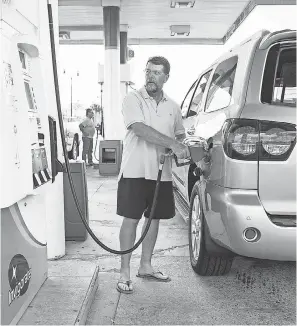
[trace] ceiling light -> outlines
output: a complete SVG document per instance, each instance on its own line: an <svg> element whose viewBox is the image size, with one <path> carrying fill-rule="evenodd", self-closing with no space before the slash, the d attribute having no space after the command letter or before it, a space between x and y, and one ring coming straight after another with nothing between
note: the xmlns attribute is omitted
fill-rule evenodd
<svg viewBox="0 0 297 326"><path fill-rule="evenodd" d="M190 8L194 7L195 1L190 1L183 0L179 1L171 1L170 7L173 8Z"/></svg>
<svg viewBox="0 0 297 326"><path fill-rule="evenodd" d="M171 32L171 36L189 36L190 32L190 25L171 25L170 28Z"/></svg>
<svg viewBox="0 0 297 326"><path fill-rule="evenodd" d="M62 40L66 40L70 39L70 32L62 31L63 32L59 32L59 39Z"/></svg>

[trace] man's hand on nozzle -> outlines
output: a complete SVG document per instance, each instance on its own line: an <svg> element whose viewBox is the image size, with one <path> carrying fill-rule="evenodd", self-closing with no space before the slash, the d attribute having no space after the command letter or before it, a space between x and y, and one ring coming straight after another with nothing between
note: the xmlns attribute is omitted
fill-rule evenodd
<svg viewBox="0 0 297 326"><path fill-rule="evenodd" d="M188 146L187 146L181 142L175 141L171 146L170 148L174 154L175 154L178 159L185 159L190 157L190 152Z"/></svg>

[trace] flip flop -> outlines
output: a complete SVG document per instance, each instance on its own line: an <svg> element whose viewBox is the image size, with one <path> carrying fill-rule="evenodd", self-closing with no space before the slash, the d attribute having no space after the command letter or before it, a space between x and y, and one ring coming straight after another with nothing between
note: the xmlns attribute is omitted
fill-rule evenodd
<svg viewBox="0 0 297 326"><path fill-rule="evenodd" d="M162 272L158 271L156 272L144 274L140 274L138 271L137 277L150 280L154 280L160 282L170 282L171 280L172 279L168 276L166 277ZM161 274L161 278L160 276Z"/></svg>
<svg viewBox="0 0 297 326"><path fill-rule="evenodd" d="M129 294L133 293L133 289L131 290L130 291L130 286L132 283L132 281L131 280L127 281L119 280L117 283L116 290L117 288L117 291L121 292L119 293ZM129 290L125 290L123 289L118 285L122 284L126 286L128 286Z"/></svg>

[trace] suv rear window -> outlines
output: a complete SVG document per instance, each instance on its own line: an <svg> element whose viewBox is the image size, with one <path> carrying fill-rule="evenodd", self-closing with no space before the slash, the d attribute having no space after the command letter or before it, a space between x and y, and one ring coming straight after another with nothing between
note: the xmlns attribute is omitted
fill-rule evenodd
<svg viewBox="0 0 297 326"><path fill-rule="evenodd" d="M235 56L227 59L219 64L216 69L213 76L207 96L205 108L205 112L211 112L225 108L234 103L232 95L235 76L237 66L238 58L239 57Z"/></svg>
<svg viewBox="0 0 297 326"><path fill-rule="evenodd" d="M283 106L289 106L296 107L296 48L278 44L271 48L267 57L264 73L261 95L261 101L264 103Z"/></svg>

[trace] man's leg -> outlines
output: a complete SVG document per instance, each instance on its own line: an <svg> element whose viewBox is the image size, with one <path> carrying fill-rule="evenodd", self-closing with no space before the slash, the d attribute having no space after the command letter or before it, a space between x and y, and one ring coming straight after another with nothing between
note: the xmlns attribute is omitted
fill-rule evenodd
<svg viewBox="0 0 297 326"><path fill-rule="evenodd" d="M143 275L148 274L152 277L166 282L170 281L170 277L165 275L159 271L155 271L151 264L152 256L158 235L160 219L167 219L172 218L175 214L175 209L173 193L172 182L161 182L158 196L156 208L154 214L154 218L151 223L149 230L142 244L142 254L138 274L139 276ZM147 187L150 193L149 200L149 205L148 210L144 213L145 218L145 222L143 226L143 232L148 222L148 218L151 213L156 184L152 181L147 182Z"/></svg>
<svg viewBox="0 0 297 326"><path fill-rule="evenodd" d="M82 138L83 144L82 159L82 160L86 162L86 158L89 148L89 138L85 137Z"/></svg>
<svg viewBox="0 0 297 326"><path fill-rule="evenodd" d="M134 245L136 236L136 231L139 220L124 217L120 231L120 246L121 250L125 250L129 249ZM121 255L121 262L120 279L124 281L128 281L131 279L130 276L130 262L132 253L128 253L130 254ZM129 290L129 288L127 285L121 285L121 288L122 286L124 290ZM130 290L132 290L131 286Z"/></svg>
<svg viewBox="0 0 297 326"><path fill-rule="evenodd" d="M126 250L131 248L135 242L137 226L142 215L147 206L146 191L145 183L143 178L125 178L122 176L118 182L117 199L117 214L124 217L123 219L119 237L120 239L120 246L121 250ZM121 256L120 282L119 280L117 287L122 290L132 292L132 287L131 281L130 268L131 253Z"/></svg>
<svg viewBox="0 0 297 326"><path fill-rule="evenodd" d="M93 164L93 155L92 157L93 153L93 138L89 138L89 142L88 157L88 162L89 164Z"/></svg>
<svg viewBox="0 0 297 326"><path fill-rule="evenodd" d="M149 274L153 272L154 272L153 268L151 264L151 260L158 234L159 228L159 224L160 220L158 219L153 219L147 234L142 243L142 252L139 271L139 274ZM145 218L145 220L142 231L143 232L147 224L149 218Z"/></svg>

